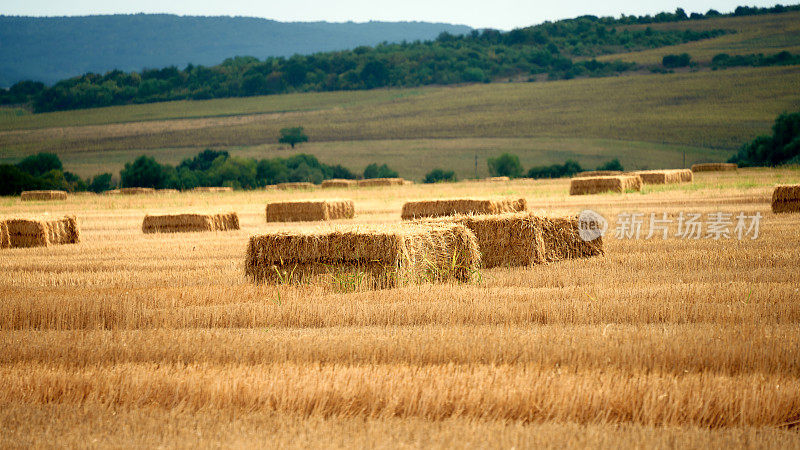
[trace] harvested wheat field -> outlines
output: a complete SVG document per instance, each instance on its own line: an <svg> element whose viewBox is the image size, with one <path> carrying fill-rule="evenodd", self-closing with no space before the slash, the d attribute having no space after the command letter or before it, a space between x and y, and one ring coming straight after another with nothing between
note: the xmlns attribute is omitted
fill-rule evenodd
<svg viewBox="0 0 800 450"><path fill-rule="evenodd" d="M273 222L325 221L343 219L352 219L355 215L354 201L347 199L321 199L319 200L307 200L271 202L266 205L266 222Z"/></svg>
<svg viewBox="0 0 800 450"><path fill-rule="evenodd" d="M423 200L406 202L403 206L400 217L405 220L410 220L419 218L449 216L464 214L495 214L525 211L527 206L525 198L507 198L487 199L466 198Z"/></svg>
<svg viewBox="0 0 800 450"><path fill-rule="evenodd" d="M58 190L37 190L33 191L23 191L20 196L21 201L31 201L54 200L66 200L67 196L67 192Z"/></svg>
<svg viewBox="0 0 800 450"><path fill-rule="evenodd" d="M772 211L775 213L779 213L800 212L800 185L781 185L774 188L772 196Z"/></svg>
<svg viewBox="0 0 800 450"><path fill-rule="evenodd" d="M642 187L642 178L637 175L621 175L617 176L603 176L579 178L572 178L570 182L569 191L570 195L580 195L604 193L608 192L621 193L628 191L641 191Z"/></svg>
<svg viewBox="0 0 800 450"><path fill-rule="evenodd" d="M688 169L672 169L668 170L654 170L638 171L633 174L641 177L643 184L667 184L687 182L691 182L693 179L693 172Z"/></svg>
<svg viewBox="0 0 800 450"><path fill-rule="evenodd" d="M731 163L702 163L700 164L695 164L691 166L692 173L693 172L722 171L736 171L738 168L737 164Z"/></svg>
<svg viewBox="0 0 800 450"><path fill-rule="evenodd" d="M264 203L325 198L323 191L236 191L219 197L189 191L176 196L70 196L63 202L22 202L15 196L0 201L0 217L58 217L80 211L81 245L0 249L0 447L119 447L442 448L446 447L793 448L800 446L800 296L796 270L800 262L800 214L772 214L770 201L777 184L800 184L797 169L741 169L737 171L696 173L693 184L645 185L640 193L625 195L568 196L569 180L514 180L504 183L455 183L348 190L348 195L359 207L359 215L347 223L265 223ZM360 259L351 243L322 256L324 238L345 225L366 231L403 229L399 215L404 203L432 197L451 198L512 196L525 199L534 216L560 218L542 238L548 264L473 268L470 281L430 279L377 290L363 288L364 272L335 269ZM179 203L209 210L237 211L241 229L222 233L141 233L144 212L173 212ZM282 262L287 275L294 258L313 256L330 269L303 282L253 281L245 265L252 236L257 270ZM600 251L577 247L575 216L589 208L609 221L602 243L603 257L562 259ZM680 216L698 215L703 226L698 239L677 229ZM393 262L386 251L364 252L360 263ZM673 221L650 235L651 216ZM727 222L728 234L715 239L713 223ZM750 219L737 229L738 217L761 217L756 231ZM423 262L430 274L449 272Z"/></svg>
<svg viewBox="0 0 800 450"><path fill-rule="evenodd" d="M198 192L209 192L213 193L218 192L232 192L234 188L230 187L214 186L212 187L196 187L192 189L193 191Z"/></svg>
<svg viewBox="0 0 800 450"><path fill-rule="evenodd" d="M234 211L229 213L211 214L200 214L194 213L178 214L146 215L142 224L142 233L165 233L186 232L209 231L227 231L240 229L238 215Z"/></svg>

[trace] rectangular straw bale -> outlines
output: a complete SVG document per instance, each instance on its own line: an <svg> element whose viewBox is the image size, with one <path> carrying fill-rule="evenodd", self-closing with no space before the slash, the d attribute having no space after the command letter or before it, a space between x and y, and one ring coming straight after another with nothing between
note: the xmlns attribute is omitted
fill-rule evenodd
<svg viewBox="0 0 800 450"><path fill-rule="evenodd" d="M644 184L667 184L680 183L686 181L691 181L691 171L684 169L673 169L669 170L648 170L635 172L635 174L640 176ZM690 175L686 175L687 171Z"/></svg>
<svg viewBox="0 0 800 450"><path fill-rule="evenodd" d="M793 213L800 212L800 185L779 185L774 188L771 205L773 213Z"/></svg>
<svg viewBox="0 0 800 450"><path fill-rule="evenodd" d="M67 196L67 192L59 190L35 190L31 191L23 191L20 197L21 201L30 201L53 200L66 200Z"/></svg>
<svg viewBox="0 0 800 450"><path fill-rule="evenodd" d="M354 204L352 200L346 199L332 199L318 200L313 200L286 201L280 202L271 202L266 205L266 222L322 221L353 218L355 214Z"/></svg>
<svg viewBox="0 0 800 450"><path fill-rule="evenodd" d="M401 178L374 178L368 179L358 180L358 186L361 187L388 186L396 186L403 185L405 180Z"/></svg>
<svg viewBox="0 0 800 450"><path fill-rule="evenodd" d="M121 193L120 189L114 189L112 190L103 191L102 194L103 195L120 195Z"/></svg>
<svg viewBox="0 0 800 450"><path fill-rule="evenodd" d="M0 247L11 248L21 248L76 243L80 242L80 233L76 218L72 216L66 216L61 219L50 220L24 219L13 218L4 220L1 228L5 231L0 231Z"/></svg>
<svg viewBox="0 0 800 450"><path fill-rule="evenodd" d="M421 223L437 223L450 222L464 225L475 234L481 254L482 268L521 266L531 266L545 261L545 250L541 226L539 221L529 212L518 213L483 215L459 215L420 220Z"/></svg>
<svg viewBox="0 0 800 450"><path fill-rule="evenodd" d="M218 186L214 186L212 187L196 187L192 189L192 191L199 192L232 192L234 188L230 187Z"/></svg>
<svg viewBox="0 0 800 450"><path fill-rule="evenodd" d="M384 227L343 227L333 230L280 232L250 237L245 266L245 274L256 282L281 283L333 282L343 274L360 276L361 286L378 289L395 287L414 282L454 280L464 282L474 279L480 264L480 255L474 234L462 225L452 224L434 225L399 225Z"/></svg>
<svg viewBox="0 0 800 450"><path fill-rule="evenodd" d="M572 178L570 184L570 195L579 195L609 192L616 192L621 193L630 190L641 191L642 185L642 179L637 175L623 175L621 176L607 176L580 178Z"/></svg>
<svg viewBox="0 0 800 450"><path fill-rule="evenodd" d="M159 194L176 194L180 192L176 189L158 189L156 192Z"/></svg>
<svg viewBox="0 0 800 450"><path fill-rule="evenodd" d="M486 181L493 182L501 182L510 181L510 178L506 176L499 176L497 177L489 177L485 179Z"/></svg>
<svg viewBox="0 0 800 450"><path fill-rule="evenodd" d="M357 185L357 180L341 179L330 179L328 180L324 180L321 185L322 189L333 188L349 188Z"/></svg>
<svg viewBox="0 0 800 450"><path fill-rule="evenodd" d="M185 232L208 231L218 231L239 230L239 219L236 212L230 212L221 214L178 214L156 215L146 215L143 221L142 228L143 233L164 233Z"/></svg>
<svg viewBox="0 0 800 450"><path fill-rule="evenodd" d="M565 217L557 217L539 216L534 219L541 231L544 248L544 261L551 262L563 260L596 256L604 254L602 236L590 241L584 241L579 235L579 222L577 216Z"/></svg>
<svg viewBox="0 0 800 450"><path fill-rule="evenodd" d="M572 178L584 178L589 177L610 176L617 176L625 174L623 171L609 170L603 170L601 171L588 171L580 172L572 176Z"/></svg>
<svg viewBox="0 0 800 450"><path fill-rule="evenodd" d="M407 220L419 218L449 216L460 214L499 214L503 213L524 211L528 208L525 198L483 199L466 199L447 199L427 200L406 202L403 206L401 214L402 219Z"/></svg>
<svg viewBox="0 0 800 450"><path fill-rule="evenodd" d="M138 187L129 187L125 188L121 188L120 193L124 195L132 195L149 194L153 194L156 192L154 188Z"/></svg>
<svg viewBox="0 0 800 450"><path fill-rule="evenodd" d="M311 189L317 188L315 184L308 182L293 182L291 183L281 183L276 185L277 189L286 190Z"/></svg>
<svg viewBox="0 0 800 450"><path fill-rule="evenodd" d="M702 163L700 164L695 164L691 166L692 172L717 171L734 171L738 169L738 165L734 163Z"/></svg>

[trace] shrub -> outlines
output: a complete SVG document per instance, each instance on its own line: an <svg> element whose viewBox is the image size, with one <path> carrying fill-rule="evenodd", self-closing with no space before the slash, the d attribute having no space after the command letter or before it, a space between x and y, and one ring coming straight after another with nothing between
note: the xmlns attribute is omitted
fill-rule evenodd
<svg viewBox="0 0 800 450"><path fill-rule="evenodd" d="M424 181L424 183L451 182L457 181L455 174L455 172L451 170L447 171L439 168L436 168L426 174Z"/></svg>
<svg viewBox="0 0 800 450"><path fill-rule="evenodd" d="M518 156L507 153L505 153L495 158L489 158L487 161L488 168L491 175L496 177L499 176L507 176L511 178L518 178L522 173L522 168Z"/></svg>
<svg viewBox="0 0 800 450"><path fill-rule="evenodd" d="M787 163L797 159L800 154L800 112L790 114L784 113L777 117L773 127L773 136L758 136L752 141L743 145L737 154L731 158L728 162L736 163L740 166L774 166Z"/></svg>
<svg viewBox="0 0 800 450"><path fill-rule="evenodd" d="M379 167L377 163L373 163L368 165L365 169L362 176L366 179L373 178L395 178L399 176L397 172L389 168L387 164L380 165Z"/></svg>
<svg viewBox="0 0 800 450"><path fill-rule="evenodd" d="M597 167L596 171L624 171L624 169L618 158L614 159L606 162Z"/></svg>
<svg viewBox="0 0 800 450"><path fill-rule="evenodd" d="M691 63L691 58L689 54L685 53L678 55L671 54L669 55L665 55L662 59L662 64L664 67L671 68L688 67Z"/></svg>
<svg viewBox="0 0 800 450"><path fill-rule="evenodd" d="M19 169L33 176L40 176L52 170L64 170L61 162L57 155L50 153L39 153L26 157L16 165Z"/></svg>
<svg viewBox="0 0 800 450"><path fill-rule="evenodd" d="M545 178L557 178L571 176L583 170L579 164L573 160L567 160L563 165L555 164L548 166L539 166L531 168L527 173L527 177L536 179Z"/></svg>

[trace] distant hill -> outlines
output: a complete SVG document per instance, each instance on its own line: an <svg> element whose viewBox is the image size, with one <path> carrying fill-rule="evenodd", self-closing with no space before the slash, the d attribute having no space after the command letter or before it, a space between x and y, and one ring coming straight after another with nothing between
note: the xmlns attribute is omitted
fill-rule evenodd
<svg viewBox="0 0 800 450"><path fill-rule="evenodd" d="M269 56L283 56L349 49L364 45L375 45L381 42L395 42L433 39L443 32L462 34L471 31L471 27L438 23L414 22L379 22L357 23L298 22L288 23L258 18L238 17L205 17L158 14L138 14L72 17L24 17L0 16L0 87L7 87L18 81L30 79L50 83L89 72L104 73L111 70L138 71L144 68L159 68L173 65L181 68L190 63L197 65L215 65L232 56L245 55L263 59Z"/></svg>

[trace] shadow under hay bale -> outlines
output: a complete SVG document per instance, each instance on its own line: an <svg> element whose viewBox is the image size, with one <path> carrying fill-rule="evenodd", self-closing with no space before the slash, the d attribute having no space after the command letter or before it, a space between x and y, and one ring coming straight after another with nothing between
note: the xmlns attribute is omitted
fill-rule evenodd
<svg viewBox="0 0 800 450"><path fill-rule="evenodd" d="M780 185L775 187L773 192L771 205L773 213L800 213L800 185Z"/></svg>
<svg viewBox="0 0 800 450"><path fill-rule="evenodd" d="M416 223L430 224L453 223L464 225L475 234L481 254L482 268L522 266L530 266L545 262L545 249L540 222L529 212L491 215L459 215L420 220Z"/></svg>
<svg viewBox="0 0 800 450"><path fill-rule="evenodd" d="M121 194L126 195L134 195L151 194L155 194L156 192L155 188L134 187L129 187L127 188L122 188L119 190Z"/></svg>
<svg viewBox="0 0 800 450"><path fill-rule="evenodd" d="M699 164L695 164L691 166L691 171L694 172L717 171L735 171L738 169L738 165L734 163L703 163Z"/></svg>
<svg viewBox="0 0 800 450"><path fill-rule="evenodd" d="M371 289L391 288L417 282L472 281L477 275L480 262L480 255L475 235L461 224L438 224L434 225L397 225L389 227L344 227L331 231L305 232L282 232L250 237L244 271L252 281L285 284L316 282L340 287L346 283L348 289L366 288Z"/></svg>
<svg viewBox="0 0 800 450"><path fill-rule="evenodd" d="M35 190L33 191L23 191L20 196L21 201L35 201L58 200L67 200L67 192L59 190Z"/></svg>
<svg viewBox="0 0 800 450"><path fill-rule="evenodd" d="M295 190L304 189L308 190L317 188L315 184L308 182L293 182L291 183L281 183L276 185L276 188L282 190Z"/></svg>
<svg viewBox="0 0 800 450"><path fill-rule="evenodd" d="M330 179L328 180L324 180L321 184L321 188L325 189L332 188L348 188L353 187L357 185L357 180L341 179Z"/></svg>
<svg viewBox="0 0 800 450"><path fill-rule="evenodd" d="M544 248L544 261L549 262L589 257L604 255L602 235L590 241L583 240L580 235L579 222L578 217L545 217L539 216L534 219L541 231Z"/></svg>
<svg viewBox="0 0 800 450"><path fill-rule="evenodd" d="M358 180L358 186L361 187L390 186L399 186L405 184L405 180L401 178L375 178L369 179Z"/></svg>
<svg viewBox="0 0 800 450"><path fill-rule="evenodd" d="M591 177L612 176L618 176L626 174L622 171L610 170L603 170L601 171L588 171L580 172L572 176L572 178L584 178Z"/></svg>
<svg viewBox="0 0 800 450"><path fill-rule="evenodd" d="M342 219L349 219L355 216L354 204L352 200L344 199L327 199L323 200L308 200L277 202L271 202L266 205L266 222L272 222L324 221Z"/></svg>
<svg viewBox="0 0 800 450"><path fill-rule="evenodd" d="M0 248L19 248L80 243L80 231L75 216L66 216L62 219L50 220L20 219L4 219L0 228Z"/></svg>
<svg viewBox="0 0 800 450"><path fill-rule="evenodd" d="M693 177L691 170L687 169L671 169L667 170L654 170L638 171L634 173L642 178L643 184L670 184L686 182L692 182Z"/></svg>
<svg viewBox="0 0 800 450"><path fill-rule="evenodd" d="M467 199L447 199L427 200L406 202L403 206L401 214L402 219L409 220L420 218L432 217L451 216L461 214L496 214L525 211L527 208L527 201L523 198L489 199Z"/></svg>
<svg viewBox="0 0 800 450"><path fill-rule="evenodd" d="M570 183L570 195L581 195L611 192L622 193L628 191L641 191L642 185L642 179L637 175L623 175L619 176L607 176L580 178L573 178Z"/></svg>
<svg viewBox="0 0 800 450"><path fill-rule="evenodd" d="M218 192L232 192L234 188L230 187L224 187L217 186L213 187L196 187L192 189L192 191L197 192L209 192L213 193Z"/></svg>
<svg viewBox="0 0 800 450"><path fill-rule="evenodd" d="M143 233L165 233L188 232L219 231L240 230L238 214L234 212L219 214L182 214L160 215L146 215L143 221L142 228Z"/></svg>

